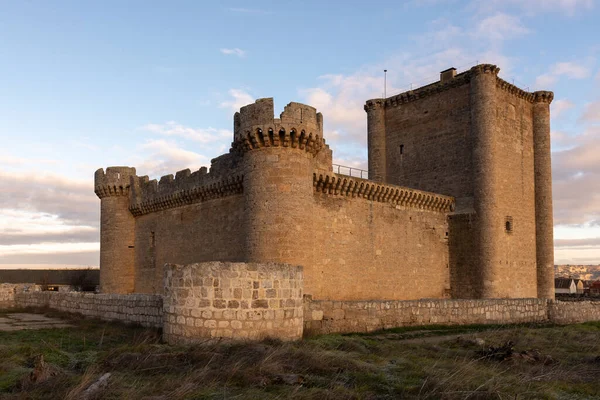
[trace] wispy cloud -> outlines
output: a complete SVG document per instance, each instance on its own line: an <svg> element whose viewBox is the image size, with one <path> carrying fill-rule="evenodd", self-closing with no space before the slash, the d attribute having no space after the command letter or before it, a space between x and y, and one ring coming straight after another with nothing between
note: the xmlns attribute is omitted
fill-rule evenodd
<svg viewBox="0 0 600 400"><path fill-rule="evenodd" d="M242 107L249 104L254 102L255 98L246 91L242 89L230 89L228 92L232 99L221 102L220 105L221 108L228 108L236 112Z"/></svg>
<svg viewBox="0 0 600 400"><path fill-rule="evenodd" d="M222 48L221 47L220 52L226 55L234 55L239 57L242 58L246 56L247 52L239 48Z"/></svg>
<svg viewBox="0 0 600 400"><path fill-rule="evenodd" d="M519 17L499 12L494 15L482 19L477 25L475 33L476 36L482 38L488 38L494 41L502 41L519 37L530 33L530 30L524 26Z"/></svg>
<svg viewBox="0 0 600 400"><path fill-rule="evenodd" d="M202 143L210 143L232 137L232 132L226 129L204 128L194 128L182 125L174 121L169 121L163 124L148 124L141 127L140 130L146 131L160 135L181 137Z"/></svg>
<svg viewBox="0 0 600 400"><path fill-rule="evenodd" d="M552 65L547 73L541 75L536 78L535 86L540 89L543 89L551 86L557 82L560 77L566 77L570 79L582 79L589 78L591 74L590 68L585 65L587 63L576 61L570 61L568 62L560 62Z"/></svg>
<svg viewBox="0 0 600 400"><path fill-rule="evenodd" d="M593 102L586 105L584 112L581 118L582 121L587 122L600 122L600 101L595 101L597 102Z"/></svg>
<svg viewBox="0 0 600 400"><path fill-rule="evenodd" d="M551 104L551 115L553 119L557 119L566 111L572 109L575 105L574 103L566 99L557 99L559 100L554 100Z"/></svg>
<svg viewBox="0 0 600 400"><path fill-rule="evenodd" d="M175 141L160 139L151 139L142 144L139 150L143 155L143 159L136 163L137 167L138 175L146 174L153 177L157 177L168 174L173 174L178 171L188 168L195 170L203 166L210 165L210 158L206 156L184 148Z"/></svg>

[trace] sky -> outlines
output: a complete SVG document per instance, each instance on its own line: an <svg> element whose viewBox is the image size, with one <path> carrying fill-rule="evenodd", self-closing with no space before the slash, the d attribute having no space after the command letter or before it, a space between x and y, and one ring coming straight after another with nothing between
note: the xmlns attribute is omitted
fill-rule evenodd
<svg viewBox="0 0 600 400"><path fill-rule="evenodd" d="M210 166L210 159L228 151L232 138L232 115L240 107L262 97L274 97L277 114L290 100L312 105L324 114L325 137L333 150L335 163L366 168L366 115L363 110L364 100L383 96L383 69L387 69L387 96L439 80L439 72L453 66L461 72L480 62L499 65L500 77L529 91L550 89L556 93L551 107L555 240L555 262L561 264L600 264L600 23L600 6L595 0L379 1L200 1L0 1L0 269L21 266L97 266L99 261L99 201L93 192L93 174L96 169L116 165L136 166L138 174L155 178L187 168Z"/></svg>

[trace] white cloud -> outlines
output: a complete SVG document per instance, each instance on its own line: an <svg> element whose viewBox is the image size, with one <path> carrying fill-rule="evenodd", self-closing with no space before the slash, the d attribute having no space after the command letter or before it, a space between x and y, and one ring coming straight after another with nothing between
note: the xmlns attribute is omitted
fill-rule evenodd
<svg viewBox="0 0 600 400"><path fill-rule="evenodd" d="M583 79L588 78L591 74L590 69L581 62L572 61L568 62L562 62L556 63L550 67L549 72L541 75L536 78L535 86L539 89L543 89L551 86L557 82L560 77L564 76L570 79Z"/></svg>
<svg viewBox="0 0 600 400"><path fill-rule="evenodd" d="M78 252L98 252L100 246L99 242L85 243L47 243L31 244L9 245L0 245L0 258L11 256L15 256L37 254L62 254Z"/></svg>
<svg viewBox="0 0 600 400"><path fill-rule="evenodd" d="M595 101L597 102L593 102L586 105L584 112L581 118L582 121L589 122L600 122L600 101Z"/></svg>
<svg viewBox="0 0 600 400"><path fill-rule="evenodd" d="M242 58L246 55L246 51L243 50L238 48L222 48L221 47L220 52L226 55L234 55L239 57Z"/></svg>
<svg viewBox="0 0 600 400"><path fill-rule="evenodd" d="M551 114L552 118L557 119L566 111L573 108L575 105L574 103L566 99L557 99L559 100L554 100L551 104Z"/></svg>
<svg viewBox="0 0 600 400"><path fill-rule="evenodd" d="M205 155L181 148L177 142L161 139L156 140L149 140L139 147L144 155L142 160L137 163L137 167L138 175L160 176L168 174L173 174L178 171L188 168L192 170L196 170L203 166L210 164L210 159Z"/></svg>
<svg viewBox="0 0 600 400"><path fill-rule="evenodd" d="M175 136L184 138L203 143L211 143L215 141L222 140L225 138L231 138L233 134L231 131L225 129L205 128L193 128L185 126L174 121L170 121L163 124L147 124L140 128L142 130L166 136Z"/></svg>
<svg viewBox="0 0 600 400"><path fill-rule="evenodd" d="M221 108L228 108L236 112L242 107L249 104L254 103L255 99L254 97L242 89L230 89L228 93L233 99L219 103Z"/></svg>
<svg viewBox="0 0 600 400"><path fill-rule="evenodd" d="M518 17L502 13L496 13L495 15L485 18L478 23L475 33L479 38L489 38L495 41L501 41L518 37L529 33L531 31L526 28Z"/></svg>
<svg viewBox="0 0 600 400"><path fill-rule="evenodd" d="M553 179L554 211L555 225L580 225L594 221L600 221L600 127L589 127L582 134L568 137L569 147L565 150L554 152L552 160L553 164Z"/></svg>
<svg viewBox="0 0 600 400"><path fill-rule="evenodd" d="M56 165L61 163L61 160L47 159L38 159L19 157L11 155L7 153L0 153L0 165L7 166L28 166L37 164Z"/></svg>

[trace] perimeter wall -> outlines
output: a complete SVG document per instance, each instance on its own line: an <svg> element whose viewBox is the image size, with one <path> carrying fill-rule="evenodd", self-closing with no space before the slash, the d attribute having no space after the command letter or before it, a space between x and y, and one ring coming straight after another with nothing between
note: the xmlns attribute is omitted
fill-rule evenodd
<svg viewBox="0 0 600 400"><path fill-rule="evenodd" d="M163 328L167 322L172 333L173 323L186 325L189 317L193 317L193 326L198 318L210 326L221 323L223 329L233 329L232 324L241 328L264 321L260 334L244 330L244 335L237 339L260 338L270 335L266 325L277 320L276 310L282 310L280 322L290 317L289 328L298 329L293 320L302 314L305 336L334 333L367 332L405 326L486 324L546 323L565 324L600 321L600 301L563 302L544 299L501 299L461 300L429 299L402 301L328 301L314 300L309 296L304 296L303 311L297 310L296 294L278 291L271 295L266 286L282 284L282 280L271 278L282 277L301 286L300 272L287 265L282 269L277 269L275 264L265 265L266 269L258 265L238 263L219 269L217 263L204 263L191 267L198 270L213 269L207 280L187 281L183 276L174 280L172 273L170 279L178 296L190 289L182 298L173 298L163 305L163 296L134 294L120 295L44 292L20 292L24 285L2 285L3 292L10 292L13 299L0 303L0 309L33 307L54 309L100 319L136 323L149 327ZM241 301L245 295L244 288L238 296L230 274L242 271L257 272L256 278L250 278L250 298L257 290L255 305L249 300L247 309L242 308ZM235 306L222 308L214 303L216 290L215 279L230 281L223 283L233 290L223 293L241 304ZM195 289L210 288L211 282L213 289L210 307L191 300ZM281 298L291 296L289 307L286 315L287 300L281 303ZM268 303L276 298L281 306ZM176 306L173 300L182 300L181 306ZM297 331L295 338L299 338L302 333ZM215 316L214 311L220 312L220 317ZM193 314L191 309L197 310L199 314ZM196 301L204 300L201 295Z"/></svg>

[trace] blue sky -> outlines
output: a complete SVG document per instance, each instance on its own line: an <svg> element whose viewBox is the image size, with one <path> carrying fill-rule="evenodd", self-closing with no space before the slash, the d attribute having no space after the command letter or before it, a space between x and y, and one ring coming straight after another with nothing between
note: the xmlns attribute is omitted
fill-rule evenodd
<svg viewBox="0 0 600 400"><path fill-rule="evenodd" d="M326 138L333 148L336 161L345 165L366 166L366 116L362 109L365 99L382 96L384 68L389 69L387 95L437 80L440 71L452 66L465 70L479 61L500 65L500 76L528 90L546 89L555 91L552 122L557 263L600 263L600 9L594 0L380 1L375 5L365 1L269 2L30 1L0 2L0 217L0 267L17 264L98 265L98 201L93 192L93 171L111 165L129 165L152 177L210 164L210 159L229 150L233 111L259 97L274 97L277 111L290 101L300 101L317 107L324 114Z"/></svg>

